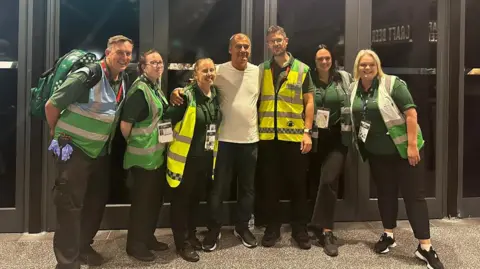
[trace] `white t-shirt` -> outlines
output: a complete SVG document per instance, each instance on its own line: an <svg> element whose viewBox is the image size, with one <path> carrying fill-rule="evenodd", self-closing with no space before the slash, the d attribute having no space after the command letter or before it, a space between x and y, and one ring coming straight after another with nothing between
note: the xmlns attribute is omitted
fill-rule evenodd
<svg viewBox="0 0 480 269"><path fill-rule="evenodd" d="M230 62L226 62L217 66L217 76L214 84L219 88L220 104L221 110L223 117L219 132L219 141L235 143L254 143L259 141L257 107L257 101L260 93L258 82L259 68L252 64L248 63L246 70L242 71L235 69Z"/></svg>

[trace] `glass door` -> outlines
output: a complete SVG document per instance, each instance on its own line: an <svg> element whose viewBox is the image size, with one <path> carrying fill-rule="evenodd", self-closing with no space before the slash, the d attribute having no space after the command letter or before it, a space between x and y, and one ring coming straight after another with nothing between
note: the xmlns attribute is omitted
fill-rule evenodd
<svg viewBox="0 0 480 269"><path fill-rule="evenodd" d="M425 188L430 217L441 217L442 187L438 179L436 162L437 154L436 148L437 132L437 113L439 109L437 102L438 88L436 84L437 79L437 43L438 39L437 22L437 1L425 0L410 0L401 2L393 0L372 0L371 47L379 56L385 73L396 76L405 81L417 107L418 122L421 127L425 141L423 162L425 162ZM360 163L360 178L359 185L369 187L362 187L359 194L360 206L360 218L366 220L380 219L377 207L377 191L370 175L367 163ZM399 211L399 218L407 218L400 192L398 198L400 202Z"/></svg>

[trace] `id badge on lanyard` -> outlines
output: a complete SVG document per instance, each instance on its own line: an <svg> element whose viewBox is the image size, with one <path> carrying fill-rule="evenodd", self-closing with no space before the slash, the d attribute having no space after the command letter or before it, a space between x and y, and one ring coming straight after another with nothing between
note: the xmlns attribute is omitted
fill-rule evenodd
<svg viewBox="0 0 480 269"><path fill-rule="evenodd" d="M158 128L158 139L159 143L164 143L162 144L168 143L173 141L173 133L172 122L169 120L164 120L166 121L159 122L157 126Z"/></svg>
<svg viewBox="0 0 480 269"><path fill-rule="evenodd" d="M363 100L362 98L363 106L363 119L360 123L360 126L358 134L358 138L364 143L365 143L371 126L371 124L367 119L368 107L367 109L368 101L368 96L366 100Z"/></svg>
<svg viewBox="0 0 480 269"><path fill-rule="evenodd" d="M318 128L324 129L328 129L329 124L330 110L327 108L319 108L316 113L316 117L315 121Z"/></svg>
<svg viewBox="0 0 480 269"><path fill-rule="evenodd" d="M208 124L206 127L206 131L205 150L208 151L213 151L214 149L215 144L216 140L216 125L214 124Z"/></svg>

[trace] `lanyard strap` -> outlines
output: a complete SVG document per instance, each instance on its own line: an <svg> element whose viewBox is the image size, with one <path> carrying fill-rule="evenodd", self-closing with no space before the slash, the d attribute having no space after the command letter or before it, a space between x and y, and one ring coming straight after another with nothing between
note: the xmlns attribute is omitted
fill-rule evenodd
<svg viewBox="0 0 480 269"><path fill-rule="evenodd" d="M168 101L165 96L161 89L160 82L156 84L152 83L146 76L142 74L141 76L141 80L145 83L150 86L156 96L160 98L164 105L168 106Z"/></svg>
<svg viewBox="0 0 480 269"><path fill-rule="evenodd" d="M272 77L272 82L274 83L274 87L276 86L274 82L275 82L274 76L275 76L274 68L275 64L276 63L272 64L271 63ZM284 80L285 79L288 77L291 67L290 64L289 67L288 65L285 72L286 72ZM279 77L277 79L277 84L278 82ZM277 88L277 92L280 88L280 86L278 90ZM281 71L279 74L280 77ZM279 69L281 70L283 68Z"/></svg>
<svg viewBox="0 0 480 269"><path fill-rule="evenodd" d="M123 93L123 81L122 79L116 98L116 102L119 103L121 101ZM101 61L101 66L106 76L110 79L110 76L108 71L106 65L105 61Z"/></svg>

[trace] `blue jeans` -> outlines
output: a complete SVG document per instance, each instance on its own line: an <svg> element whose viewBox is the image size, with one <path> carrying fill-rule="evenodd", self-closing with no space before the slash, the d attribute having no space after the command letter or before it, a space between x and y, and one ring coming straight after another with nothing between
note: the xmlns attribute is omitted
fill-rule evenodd
<svg viewBox="0 0 480 269"><path fill-rule="evenodd" d="M215 172L215 178L212 183L208 199L208 204L210 212L210 218L208 226L209 229L219 229L222 225L222 216L223 202L230 193L232 180L237 179L237 199L236 214L237 212L236 225L236 229L243 229L248 227L248 222L253 212L254 200L254 186L255 172L258 154L258 143L243 144L224 142L219 142Z"/></svg>

